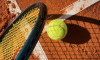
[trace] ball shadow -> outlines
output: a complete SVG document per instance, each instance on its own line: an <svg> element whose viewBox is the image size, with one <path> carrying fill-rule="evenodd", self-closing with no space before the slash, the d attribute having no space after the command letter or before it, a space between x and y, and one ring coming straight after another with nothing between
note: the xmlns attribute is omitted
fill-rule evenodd
<svg viewBox="0 0 100 60"><path fill-rule="evenodd" d="M64 42L74 44L82 44L88 42L91 37L90 38L90 34L87 29L84 28L80 26L72 24L67 24L68 28L68 32L65 38L61 40Z"/></svg>

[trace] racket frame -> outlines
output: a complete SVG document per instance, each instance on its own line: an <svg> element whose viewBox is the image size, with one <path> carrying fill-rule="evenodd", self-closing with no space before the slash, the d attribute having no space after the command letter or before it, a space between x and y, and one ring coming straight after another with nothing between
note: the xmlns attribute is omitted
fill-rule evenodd
<svg viewBox="0 0 100 60"><path fill-rule="evenodd" d="M34 8L38 7L40 9L39 14L33 29L32 30L26 41L24 45L20 51L15 59L16 60L27 60L29 57L31 53L35 47L36 43L37 43L40 36L42 32L46 19L47 14L47 10L46 5L45 5L41 2L37 2L33 4L28 7L17 16L8 26L1 35L0 38L0 42L2 42L2 37L3 39L4 35L8 33L10 28L12 28L14 23L18 22L16 21L18 20L27 12Z"/></svg>

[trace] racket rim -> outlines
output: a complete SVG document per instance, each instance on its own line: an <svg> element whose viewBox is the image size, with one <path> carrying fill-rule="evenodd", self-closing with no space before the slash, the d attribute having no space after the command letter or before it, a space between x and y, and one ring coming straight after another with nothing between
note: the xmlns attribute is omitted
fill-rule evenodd
<svg viewBox="0 0 100 60"><path fill-rule="evenodd" d="M23 59L23 60L27 60L29 56L34 48L40 36L43 29L43 27L45 22L46 16L47 15L47 8L46 8L46 5L44 5L42 2L37 2L28 7L32 7L33 5L38 5L39 8L40 8L39 14L36 22L33 29L32 30L30 34L33 34L29 36L22 49L15 60L22 60ZM30 36L32 36L32 35L36 34L34 31L37 31L37 30L33 30L38 28L38 25L39 25L38 23L40 22L40 20L44 20L44 22L42 23L42 28L40 28L41 29L38 35L38 37L36 37L36 39L35 39L35 43L32 45L33 46L33 48L32 48L29 50L30 52L27 53L27 55L22 53L25 52L24 50L25 50L25 48L30 46L24 46L29 44L31 44L29 43L30 42ZM26 56L24 56L25 58L23 58L23 55L26 55ZM23 52L21 52L23 50ZM22 59L19 58L22 58ZM43 15L45 15L43 16ZM27 9L27 8L26 8ZM33 39L32 39L33 40ZM34 45L34 46L33 45ZM27 49L26 49L27 50Z"/></svg>
<svg viewBox="0 0 100 60"><path fill-rule="evenodd" d="M16 20L19 20L26 13L30 10L37 7L41 10L39 11L38 17L34 26L34 28L32 30L29 36L28 37L29 38L29 37L32 34L32 32L36 31L34 29L36 29L38 26L37 26L40 20L43 20L42 24L44 25L46 19L46 15L47 15L47 8L46 8L46 5L44 5L44 3L41 2L37 2L33 4L28 7L24 10L6 27L3 33L1 34L1 36L0 36L0 42L2 42L2 39L8 31L8 33L10 28L12 28L14 22L15 24ZM30 42L29 39L26 39L26 41L22 48L16 57L15 60L18 60L21 59L24 56L23 51L25 52L24 50L27 50L27 49L25 49L25 47L29 47L29 46L26 46L28 42ZM40 36L41 33L41 31L40 31L40 34L38 36ZM43 27L41 28L43 30ZM29 55L26 55L29 56ZM32 8L32 7L34 7ZM39 41L37 40L37 41ZM31 50L33 50L31 49ZM28 54L30 54L28 53ZM26 44L26 45L25 44ZM36 45L36 44L35 45ZM34 48L34 47L33 47ZM23 51L22 51L23 50ZM26 59L25 60L26 60Z"/></svg>
<svg viewBox="0 0 100 60"><path fill-rule="evenodd" d="M0 36L0 43L1 41L1 40L6 33L8 29L9 30L12 26L12 24L16 22L17 19L18 21L21 17L22 16L25 14L26 10L27 10L31 7L35 5L37 5L40 9L39 15L43 14L42 13L41 8L42 10L41 5L46 6L41 2L37 2L29 6L25 9L17 16L16 17L5 29L4 31ZM34 8L35 8L35 7L34 6ZM40 12L41 12L41 13L40 14ZM46 13L47 13L47 12L46 11Z"/></svg>

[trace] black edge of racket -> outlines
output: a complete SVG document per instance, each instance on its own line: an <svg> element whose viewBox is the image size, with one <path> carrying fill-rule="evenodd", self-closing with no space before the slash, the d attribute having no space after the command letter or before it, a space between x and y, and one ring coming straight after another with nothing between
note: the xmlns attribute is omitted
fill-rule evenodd
<svg viewBox="0 0 100 60"><path fill-rule="evenodd" d="M18 54L16 58L14 59L17 60L27 60L29 57L31 53L35 47L36 44L42 32L45 22L47 14L47 9L45 5L41 2L37 2L31 5L22 12L19 14L20 15L16 17L11 23L10 25L9 23L9 25L4 31L1 35L0 38L0 42L2 42L2 40L1 40L8 31L13 25L14 22L15 24L17 19L18 20L27 12L31 9L34 8L39 7L40 11L39 10L39 14L33 29L32 30L29 36L28 37L28 38L21 50Z"/></svg>

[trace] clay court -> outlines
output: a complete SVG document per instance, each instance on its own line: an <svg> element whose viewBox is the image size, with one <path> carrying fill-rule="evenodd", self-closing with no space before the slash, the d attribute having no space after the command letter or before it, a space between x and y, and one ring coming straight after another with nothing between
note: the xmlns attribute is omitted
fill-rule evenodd
<svg viewBox="0 0 100 60"><path fill-rule="evenodd" d="M65 19L64 21L68 27L68 33L64 39L57 41L55 41L49 38L46 32L40 35L39 41L36 47L32 53L31 54L29 58L29 60L100 60L100 1L97 0L97 2L92 4L89 6L90 7L84 8L84 3L81 7L79 12L75 14L71 14L71 17ZM80 2L82 0L0 0L0 30L0 34L2 34L2 33L5 29L18 14L30 5L36 2L40 1L44 3L47 6L48 12L46 21L45 26L52 20L60 17L65 15L76 6L71 6L70 5L78 1ZM66 11L67 8L69 8L69 11ZM18 11L17 11L13 9L18 9ZM12 7L13 8L9 8L9 6ZM70 7L71 8L67 7L68 6L70 6ZM83 0L86 1L88 0ZM10 5L11 3L11 6Z"/></svg>

